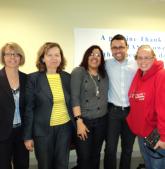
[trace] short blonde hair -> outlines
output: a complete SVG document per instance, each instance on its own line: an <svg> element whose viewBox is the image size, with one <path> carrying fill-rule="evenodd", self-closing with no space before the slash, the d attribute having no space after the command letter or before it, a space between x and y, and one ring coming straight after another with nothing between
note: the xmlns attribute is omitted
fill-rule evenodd
<svg viewBox="0 0 165 169"><path fill-rule="evenodd" d="M156 57L156 55L154 51L150 45L141 45L137 50L135 57L135 60L137 60L137 55L140 49L149 49L150 50L153 57Z"/></svg>
<svg viewBox="0 0 165 169"><path fill-rule="evenodd" d="M0 55L1 57L1 62L4 66L5 65L4 56L5 56L5 52L6 48L8 48L14 50L20 57L20 65L19 63L20 66L24 65L25 61L25 55L23 50L17 43L13 42L8 42L10 43L6 43L1 49Z"/></svg>

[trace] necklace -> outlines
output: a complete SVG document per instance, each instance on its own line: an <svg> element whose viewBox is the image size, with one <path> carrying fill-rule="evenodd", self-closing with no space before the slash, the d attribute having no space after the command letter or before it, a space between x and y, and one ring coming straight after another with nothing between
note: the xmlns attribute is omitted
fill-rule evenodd
<svg viewBox="0 0 165 169"><path fill-rule="evenodd" d="M99 97L100 94L99 87L96 82L95 80L89 72L90 77L92 80L95 86L96 93L96 97ZM97 75L98 81L100 80L99 75Z"/></svg>

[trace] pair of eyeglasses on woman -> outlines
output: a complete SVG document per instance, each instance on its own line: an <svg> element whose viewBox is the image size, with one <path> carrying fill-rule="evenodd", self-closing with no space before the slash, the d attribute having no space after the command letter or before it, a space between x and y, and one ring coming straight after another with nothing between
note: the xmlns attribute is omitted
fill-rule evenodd
<svg viewBox="0 0 165 169"><path fill-rule="evenodd" d="M13 53L7 52L9 53L5 53L5 56L10 57L14 56L12 57L17 57L21 56L17 53Z"/></svg>
<svg viewBox="0 0 165 169"><path fill-rule="evenodd" d="M146 57L142 58L144 57L139 57L137 56L136 60L139 61L146 61L147 62L153 59L155 57L148 57L150 56Z"/></svg>
<svg viewBox="0 0 165 169"><path fill-rule="evenodd" d="M97 53L91 53L90 56L95 56L100 57L101 55Z"/></svg>

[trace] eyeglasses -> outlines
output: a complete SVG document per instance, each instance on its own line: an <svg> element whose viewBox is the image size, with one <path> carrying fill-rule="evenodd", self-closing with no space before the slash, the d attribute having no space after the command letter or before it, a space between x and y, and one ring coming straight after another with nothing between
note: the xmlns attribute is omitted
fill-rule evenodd
<svg viewBox="0 0 165 169"><path fill-rule="evenodd" d="M110 48L113 50L123 50L127 47L123 46L117 46L119 47L115 46Z"/></svg>
<svg viewBox="0 0 165 169"><path fill-rule="evenodd" d="M5 56L10 57L14 56L12 57L17 57L21 56L17 53L5 53Z"/></svg>
<svg viewBox="0 0 165 169"><path fill-rule="evenodd" d="M137 57L137 59L135 60L139 61L143 61L147 62L153 59L155 57L143 57L145 58L141 57Z"/></svg>
<svg viewBox="0 0 165 169"><path fill-rule="evenodd" d="M97 53L91 53L90 56L94 56L101 57L101 55Z"/></svg>

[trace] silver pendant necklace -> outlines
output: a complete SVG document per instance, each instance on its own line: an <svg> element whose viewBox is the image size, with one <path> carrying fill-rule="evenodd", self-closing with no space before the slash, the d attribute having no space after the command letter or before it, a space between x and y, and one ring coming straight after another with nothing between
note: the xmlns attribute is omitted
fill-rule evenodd
<svg viewBox="0 0 165 169"><path fill-rule="evenodd" d="M96 93L96 97L99 97L100 94L99 87L96 82L95 80L89 72L89 74L95 86ZM99 75L97 75L98 77L98 81L99 79Z"/></svg>

